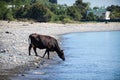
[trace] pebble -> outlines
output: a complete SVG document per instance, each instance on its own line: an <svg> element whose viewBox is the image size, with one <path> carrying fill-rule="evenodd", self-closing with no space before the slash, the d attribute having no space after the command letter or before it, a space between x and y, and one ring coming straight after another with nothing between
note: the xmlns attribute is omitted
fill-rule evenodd
<svg viewBox="0 0 120 80"><path fill-rule="evenodd" d="M38 63L35 62L34 65L37 66L38 66Z"/></svg>
<svg viewBox="0 0 120 80"><path fill-rule="evenodd" d="M21 74L21 76L26 76L23 74Z"/></svg>
<svg viewBox="0 0 120 80"><path fill-rule="evenodd" d="M10 51L6 49L2 49L1 48L0 53L5 53Z"/></svg>

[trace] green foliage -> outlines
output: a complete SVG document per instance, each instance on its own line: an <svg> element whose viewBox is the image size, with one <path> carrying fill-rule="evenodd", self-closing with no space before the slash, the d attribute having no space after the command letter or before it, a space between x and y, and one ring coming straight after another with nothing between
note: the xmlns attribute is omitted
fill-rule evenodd
<svg viewBox="0 0 120 80"><path fill-rule="evenodd" d="M7 2L11 2L11 0L0 0L1 1Z"/></svg>
<svg viewBox="0 0 120 80"><path fill-rule="evenodd" d="M112 5L106 8L108 9L106 10L111 11L110 18L113 19L120 19L120 6L116 6Z"/></svg>
<svg viewBox="0 0 120 80"><path fill-rule="evenodd" d="M91 21L92 19L92 21L97 20L97 16L95 15L91 12L90 12L87 17L88 18L86 19Z"/></svg>
<svg viewBox="0 0 120 80"><path fill-rule="evenodd" d="M67 17L63 19L63 22L66 23L71 23L73 21L68 17Z"/></svg>
<svg viewBox="0 0 120 80"><path fill-rule="evenodd" d="M15 17L18 18L29 18L30 14L29 16L29 11L31 7L29 6L31 5L26 5L23 7L21 7L16 10Z"/></svg>
<svg viewBox="0 0 120 80"><path fill-rule="evenodd" d="M67 15L71 17L72 19L76 21L80 21L80 20L82 16L79 12L78 9L78 7L74 6L72 6L68 8L67 11Z"/></svg>
<svg viewBox="0 0 120 80"><path fill-rule="evenodd" d="M58 16L60 21L62 21L67 17L64 15L60 15Z"/></svg>
<svg viewBox="0 0 120 80"><path fill-rule="evenodd" d="M55 14L59 13L58 12L58 7L57 9L58 5L54 4L50 4L48 8L51 10L49 11L51 11Z"/></svg>
<svg viewBox="0 0 120 80"><path fill-rule="evenodd" d="M82 16L82 19L85 19L86 17L86 13L89 8L89 3L85 3L81 1L83 0L76 0L75 4L73 5L79 8L78 9L79 14L83 15Z"/></svg>
<svg viewBox="0 0 120 80"><path fill-rule="evenodd" d="M54 22L58 22L60 21L64 23L69 22L71 22L75 20L75 21L79 21L84 18L85 18L86 13L86 9L87 10L89 6L88 3L83 3L82 0L76 0L75 4L72 6L63 5L53 4L48 1L50 0L3 0L1 1L0 2L0 19L10 20L14 20L14 18L17 19L32 19L36 21L43 22L47 22L51 21ZM7 8L7 5L13 5L15 6L11 8Z"/></svg>
<svg viewBox="0 0 120 80"><path fill-rule="evenodd" d="M13 13L11 9L7 9L6 13L5 11L4 19L6 20L10 20L10 21L14 20Z"/></svg>
<svg viewBox="0 0 120 80"><path fill-rule="evenodd" d="M44 22L49 21L52 15L52 12L47 8L41 4L40 3L36 3L34 4L33 4L29 10L27 16L28 14L28 18L31 18L37 21Z"/></svg>
<svg viewBox="0 0 120 80"><path fill-rule="evenodd" d="M53 3L57 4L57 0L48 0L52 3Z"/></svg>
<svg viewBox="0 0 120 80"><path fill-rule="evenodd" d="M100 8L96 6L92 8L94 9L93 10L99 9Z"/></svg>
<svg viewBox="0 0 120 80"><path fill-rule="evenodd" d="M66 5L58 5L57 8L57 15L66 15L66 11L67 7Z"/></svg>
<svg viewBox="0 0 120 80"><path fill-rule="evenodd" d="M47 11L44 17L45 21L46 22L51 21L52 16L54 16L54 15L48 8Z"/></svg>
<svg viewBox="0 0 120 80"><path fill-rule="evenodd" d="M6 2L2 1L0 1L0 19L4 20L2 19L4 19L4 15L7 9L6 6Z"/></svg>
<svg viewBox="0 0 120 80"><path fill-rule="evenodd" d="M42 21L44 21L44 16L46 13L47 9L40 4L38 3L37 3L33 4L33 5L30 9L31 14L30 12L30 18L34 19L41 22Z"/></svg>

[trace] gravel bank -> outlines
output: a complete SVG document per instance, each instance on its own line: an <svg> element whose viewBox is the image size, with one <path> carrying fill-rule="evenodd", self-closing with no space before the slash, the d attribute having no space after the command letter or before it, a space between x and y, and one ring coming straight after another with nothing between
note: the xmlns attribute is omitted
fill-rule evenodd
<svg viewBox="0 0 120 80"><path fill-rule="evenodd" d="M24 65L29 64L34 62L32 61L41 61L43 60L39 57L34 56L34 52L32 50L32 56L28 56L28 38L29 34L33 33L37 33L41 34L48 35L52 36L58 39L60 44L60 41L58 35L59 35L72 32L78 32L95 31L107 31L116 30L120 30L120 23L107 23L109 24L101 23L91 23L73 24L65 24L47 23L39 23L21 22L17 22L13 21L9 23L6 21L0 21L0 71L2 70L16 68L14 67ZM44 52L44 50L38 50L39 55L42 55ZM36 65L39 63L35 62L34 63Z"/></svg>

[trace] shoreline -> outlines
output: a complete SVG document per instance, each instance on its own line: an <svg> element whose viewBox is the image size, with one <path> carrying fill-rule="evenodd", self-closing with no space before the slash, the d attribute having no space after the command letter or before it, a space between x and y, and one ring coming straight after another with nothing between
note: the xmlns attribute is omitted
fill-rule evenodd
<svg viewBox="0 0 120 80"><path fill-rule="evenodd" d="M6 21L0 21L0 51L1 49L0 56L0 68L1 66L0 72L3 72L3 77L4 75L4 70L9 71L7 70L11 70L17 67L18 66L23 66L25 65L29 67L32 66L38 66L42 61L43 60L39 57L33 56L35 55L33 51L31 52L32 56L28 56L28 50L27 52L28 44L27 40L29 35L29 34L33 33L37 33L45 35L49 35L56 38L57 39L59 43L61 43L60 36L66 34L76 32L86 32L109 31L116 31L120 30L120 23L107 23L109 24L101 23L92 23L72 24L66 24L48 23L32 23L32 24L29 22L18 22L12 21L9 23ZM44 52L44 50L38 50L38 55L40 55L41 56ZM54 54L50 55L53 56L54 56ZM6 76L9 75L8 73ZM0 76L2 76L1 74ZM31 65L28 65L29 64ZM19 67L18 68L19 70Z"/></svg>

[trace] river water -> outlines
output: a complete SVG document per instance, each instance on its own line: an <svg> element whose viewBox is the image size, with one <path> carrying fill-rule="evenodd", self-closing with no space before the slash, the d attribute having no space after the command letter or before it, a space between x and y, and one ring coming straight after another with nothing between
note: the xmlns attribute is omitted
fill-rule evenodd
<svg viewBox="0 0 120 80"><path fill-rule="evenodd" d="M28 71L25 72L23 77L19 75L10 79L15 80L120 80L120 31L112 31L110 32L92 32L76 33L72 33L63 35L62 38L63 39L62 46L64 50L66 59L66 61L63 61L61 60L57 57L51 60L50 64L45 67L32 70Z"/></svg>

